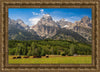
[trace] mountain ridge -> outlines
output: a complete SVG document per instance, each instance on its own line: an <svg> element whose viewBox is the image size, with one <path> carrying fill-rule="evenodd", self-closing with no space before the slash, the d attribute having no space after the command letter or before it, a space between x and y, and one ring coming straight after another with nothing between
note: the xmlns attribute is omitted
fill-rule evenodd
<svg viewBox="0 0 100 72"><path fill-rule="evenodd" d="M71 38L73 39L80 42L80 38L79 40L80 37L82 40L82 41L87 42L91 42L92 40L91 41L92 35L92 31L91 33L92 29L91 31L92 27L92 24L90 18L87 16L83 17L80 21L76 21L75 23L69 22L64 19L58 20L60 21L55 22L49 14L45 14L45 15L41 17L41 18L36 25L30 26L26 25L21 19L17 19L16 21L9 18L9 23L8 21L9 27L9 31L10 33L11 29L14 29L14 25L17 29L14 30L25 30L28 34L28 32L32 34L29 35L33 36L32 39L35 40L48 39L46 38L55 39L53 38L57 39L57 38L53 36L58 36L60 35L61 37L61 33L63 33L65 30L65 39L64 36L63 37L63 39L67 40L69 36ZM79 37L79 39L78 37L77 39L73 37L73 33ZM68 36L66 32L71 32L69 33L70 35ZM10 35L10 40L11 38L13 34L13 32L11 36L11 32ZM61 39L62 39L62 38L58 38ZM61 30L62 32L60 32ZM25 39L24 37L23 39ZM87 33L88 32L90 33ZM39 38L36 38L37 37Z"/></svg>

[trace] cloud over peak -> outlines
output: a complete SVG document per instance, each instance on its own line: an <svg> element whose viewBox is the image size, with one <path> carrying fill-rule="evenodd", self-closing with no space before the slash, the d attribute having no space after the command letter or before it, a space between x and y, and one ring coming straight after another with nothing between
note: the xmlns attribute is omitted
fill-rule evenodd
<svg viewBox="0 0 100 72"><path fill-rule="evenodd" d="M36 25L37 23L44 14L45 16L44 11L44 9L40 9L40 11L38 12L32 12L33 16L36 16L31 18L30 17L29 21L31 25Z"/></svg>
<svg viewBox="0 0 100 72"><path fill-rule="evenodd" d="M41 9L39 13L37 12L32 12L33 15L44 15L44 9Z"/></svg>
<svg viewBox="0 0 100 72"><path fill-rule="evenodd" d="M35 17L37 18L30 18L29 20L31 24L32 25L36 25L37 23L40 19L40 17Z"/></svg>

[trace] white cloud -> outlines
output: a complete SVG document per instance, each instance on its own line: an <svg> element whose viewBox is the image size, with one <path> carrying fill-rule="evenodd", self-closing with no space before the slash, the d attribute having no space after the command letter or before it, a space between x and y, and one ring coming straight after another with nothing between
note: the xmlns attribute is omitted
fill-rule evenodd
<svg viewBox="0 0 100 72"><path fill-rule="evenodd" d="M39 13L35 12L32 12L34 16L35 15L44 15L44 9L41 9Z"/></svg>
<svg viewBox="0 0 100 72"><path fill-rule="evenodd" d="M61 17L55 17L57 16L53 17L52 17L55 22L56 22L62 19ZM67 20L69 19L65 18L64 17L65 21L69 21Z"/></svg>
<svg viewBox="0 0 100 72"><path fill-rule="evenodd" d="M69 22L70 22L74 23L74 19L69 18L65 19Z"/></svg>
<svg viewBox="0 0 100 72"><path fill-rule="evenodd" d="M59 21L61 18L59 17L53 16L55 17L52 17L55 22Z"/></svg>
<svg viewBox="0 0 100 72"><path fill-rule="evenodd" d="M82 18L75 16L73 16L69 18L73 19L80 19Z"/></svg>
<svg viewBox="0 0 100 72"><path fill-rule="evenodd" d="M65 19L65 21L68 21L68 19Z"/></svg>
<svg viewBox="0 0 100 72"><path fill-rule="evenodd" d="M42 14L44 11L44 9L39 10L41 11Z"/></svg>
<svg viewBox="0 0 100 72"><path fill-rule="evenodd" d="M33 12L32 11L33 15L41 15L39 13Z"/></svg>
<svg viewBox="0 0 100 72"><path fill-rule="evenodd" d="M32 12L33 16L34 14L35 16L36 17L32 18L29 19L30 25L36 25L37 23L44 14L45 16L44 11L44 9L41 9L39 13L35 12Z"/></svg>
<svg viewBox="0 0 100 72"><path fill-rule="evenodd" d="M76 18L73 16L71 17L69 18Z"/></svg>
<svg viewBox="0 0 100 72"><path fill-rule="evenodd" d="M72 16L70 17L66 17L65 19L70 22L74 23L76 21L80 20L81 18L77 16Z"/></svg>
<svg viewBox="0 0 100 72"><path fill-rule="evenodd" d="M40 19L40 17L35 17L37 18L30 18L29 20L31 24L32 25L36 25L37 23Z"/></svg>

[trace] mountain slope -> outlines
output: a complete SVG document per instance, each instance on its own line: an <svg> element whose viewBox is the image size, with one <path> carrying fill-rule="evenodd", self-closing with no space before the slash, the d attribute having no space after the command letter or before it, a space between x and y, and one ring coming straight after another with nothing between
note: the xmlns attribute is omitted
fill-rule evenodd
<svg viewBox="0 0 100 72"><path fill-rule="evenodd" d="M76 32L73 31L68 29L62 28L64 29L60 29L58 30L56 35L51 38L53 39L57 39L58 40L62 39L63 40L67 40L79 42L88 43L88 41Z"/></svg>
<svg viewBox="0 0 100 72"><path fill-rule="evenodd" d="M17 22L18 21L12 20L10 19L9 25L8 28L8 32L9 40L39 40L40 38L36 33L35 31L31 30L28 29L28 26L23 24L23 26Z"/></svg>

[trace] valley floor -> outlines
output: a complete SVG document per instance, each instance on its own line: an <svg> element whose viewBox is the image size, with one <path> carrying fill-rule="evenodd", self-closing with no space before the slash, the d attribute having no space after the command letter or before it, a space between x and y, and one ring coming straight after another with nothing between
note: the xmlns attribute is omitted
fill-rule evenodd
<svg viewBox="0 0 100 72"><path fill-rule="evenodd" d="M32 58L32 56L31 56L28 58L23 58L23 55L21 59L13 59L14 56L9 56L9 57L8 63L11 64L91 64L92 62L92 56L90 55L85 55L83 56L49 56L49 58L44 57L40 58Z"/></svg>

